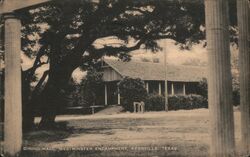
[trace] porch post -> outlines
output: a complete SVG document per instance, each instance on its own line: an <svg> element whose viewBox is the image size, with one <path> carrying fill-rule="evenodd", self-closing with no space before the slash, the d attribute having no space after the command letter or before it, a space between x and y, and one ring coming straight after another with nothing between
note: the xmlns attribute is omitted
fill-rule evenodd
<svg viewBox="0 0 250 157"><path fill-rule="evenodd" d="M104 87L105 85L105 105L108 105L108 98L107 93L108 95L107 90L107 84L105 83Z"/></svg>
<svg viewBox="0 0 250 157"><path fill-rule="evenodd" d="M174 91L174 83L172 81L171 86L171 94L174 95L175 94Z"/></svg>
<svg viewBox="0 0 250 157"><path fill-rule="evenodd" d="M161 88L162 90L161 86L161 82L159 82L159 95L161 95Z"/></svg>
<svg viewBox="0 0 250 157"><path fill-rule="evenodd" d="M119 87L117 87L118 95L117 93L118 99L118 105L120 105L120 92Z"/></svg>
<svg viewBox="0 0 250 157"><path fill-rule="evenodd" d="M147 81L146 83L146 88L148 94L149 92L149 85Z"/></svg>
<svg viewBox="0 0 250 157"><path fill-rule="evenodd" d="M229 23L228 0L205 0L206 31L207 47L209 61L208 84L208 96L209 108L210 129L210 136L211 140L210 149L210 155L213 157L235 157L235 147L234 124L234 120L232 100L232 81L230 60L229 37Z"/></svg>
<svg viewBox="0 0 250 157"><path fill-rule="evenodd" d="M186 86L184 82L183 84L183 94L185 97L186 93Z"/></svg>
<svg viewBox="0 0 250 157"><path fill-rule="evenodd" d="M241 120L241 136L242 152L245 155L250 153L250 70L249 72L250 66L250 17L249 4L248 0L237 0L237 15L238 19L239 35L239 49L240 71L240 98Z"/></svg>
<svg viewBox="0 0 250 157"><path fill-rule="evenodd" d="M21 151L22 141L22 114L21 91L21 61L20 57L21 49L21 23L19 19L12 14L7 14L4 16L5 20L5 77L5 102L4 137L4 150L5 154L12 156L16 155Z"/></svg>

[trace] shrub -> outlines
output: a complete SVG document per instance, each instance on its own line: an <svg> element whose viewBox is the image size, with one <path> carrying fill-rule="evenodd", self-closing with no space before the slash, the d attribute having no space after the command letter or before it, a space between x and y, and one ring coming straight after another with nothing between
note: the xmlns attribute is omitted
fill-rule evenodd
<svg viewBox="0 0 250 157"><path fill-rule="evenodd" d="M202 78L202 79L199 83L197 89L197 93L198 93L205 98L208 98L208 88L207 79L206 78Z"/></svg>
<svg viewBox="0 0 250 157"><path fill-rule="evenodd" d="M87 72L87 73L86 77L83 78L80 84L77 84L73 82L71 84L67 90L68 100L68 106L79 106L88 107L92 105L99 104L98 100L101 100L97 97L100 96L102 91L100 89L102 86L103 82L102 78L103 74L95 69L93 68L89 68Z"/></svg>
<svg viewBox="0 0 250 157"><path fill-rule="evenodd" d="M133 102L136 102L145 101L145 99L147 96L147 92L145 88L144 83L141 79L135 79L127 77L126 77L118 83L118 86L120 90L120 94L122 98L122 105L126 111L133 111Z"/></svg>
<svg viewBox="0 0 250 157"><path fill-rule="evenodd" d="M165 110L165 100L164 96L163 96L156 94L150 94L145 101L145 107L146 111L160 111Z"/></svg>
<svg viewBox="0 0 250 157"><path fill-rule="evenodd" d="M240 104L240 94L239 83L237 78L233 78L233 86L232 97L233 105L235 105L236 106ZM197 90L198 93L202 96L207 99L208 97L208 90L207 79L203 78L199 83Z"/></svg>
<svg viewBox="0 0 250 157"><path fill-rule="evenodd" d="M181 96L170 96L168 100L169 102L169 110L173 110L186 109L186 110L191 109L204 108L208 108L208 104L207 99L200 95L191 95L183 96L179 95Z"/></svg>
<svg viewBox="0 0 250 157"><path fill-rule="evenodd" d="M208 104L207 99L200 95L185 95L187 96L180 95L176 95L174 96L170 96L168 97L168 101L169 107L168 105L169 110L173 110L186 109L186 110L191 109L204 108L208 108ZM151 94L145 101L145 105L146 111L161 111L165 110L165 98L162 96L155 94Z"/></svg>

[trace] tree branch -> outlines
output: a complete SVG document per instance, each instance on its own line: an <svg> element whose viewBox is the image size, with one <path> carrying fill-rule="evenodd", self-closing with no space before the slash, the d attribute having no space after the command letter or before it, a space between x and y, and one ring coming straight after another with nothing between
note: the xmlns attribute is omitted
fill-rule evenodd
<svg viewBox="0 0 250 157"><path fill-rule="evenodd" d="M38 95L39 91L40 90L42 85L49 73L49 70L48 70L44 72L41 78L34 89L32 93L32 98L34 98Z"/></svg>
<svg viewBox="0 0 250 157"><path fill-rule="evenodd" d="M48 46L49 45L45 45L41 47L38 52L35 60L32 67L29 69L25 71L24 70L24 74L27 76L25 77L27 81L31 80L31 79L35 72L37 68L41 67L43 65L48 63L48 61L46 62L41 62L41 58L45 53L45 51Z"/></svg>

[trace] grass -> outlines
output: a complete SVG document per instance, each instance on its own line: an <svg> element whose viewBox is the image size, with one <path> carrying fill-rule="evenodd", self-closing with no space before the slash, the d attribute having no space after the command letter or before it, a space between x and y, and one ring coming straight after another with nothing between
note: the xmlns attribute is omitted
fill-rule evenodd
<svg viewBox="0 0 250 157"><path fill-rule="evenodd" d="M181 157L204 157L208 156L209 134L209 130L208 109L200 109L196 110L186 111L157 112L150 112L142 114L126 113L111 115L67 116L57 117L58 125L62 125L61 129L55 130L37 131L25 135L24 146L25 149L32 149L30 150L25 150L21 153L23 157L48 157L54 157L58 156L63 157L76 157L80 156L89 157L114 157L119 156L130 157L134 156L141 157L158 157L162 156ZM235 118L236 140L238 146L239 140L239 112L235 111Z"/></svg>

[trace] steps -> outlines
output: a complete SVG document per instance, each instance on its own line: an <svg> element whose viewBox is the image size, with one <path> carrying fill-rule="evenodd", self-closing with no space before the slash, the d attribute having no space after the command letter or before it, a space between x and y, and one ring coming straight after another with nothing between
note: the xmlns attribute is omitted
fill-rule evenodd
<svg viewBox="0 0 250 157"><path fill-rule="evenodd" d="M123 111L123 107L119 105L112 105L108 106L104 109L94 114L99 115L111 115L121 113Z"/></svg>

